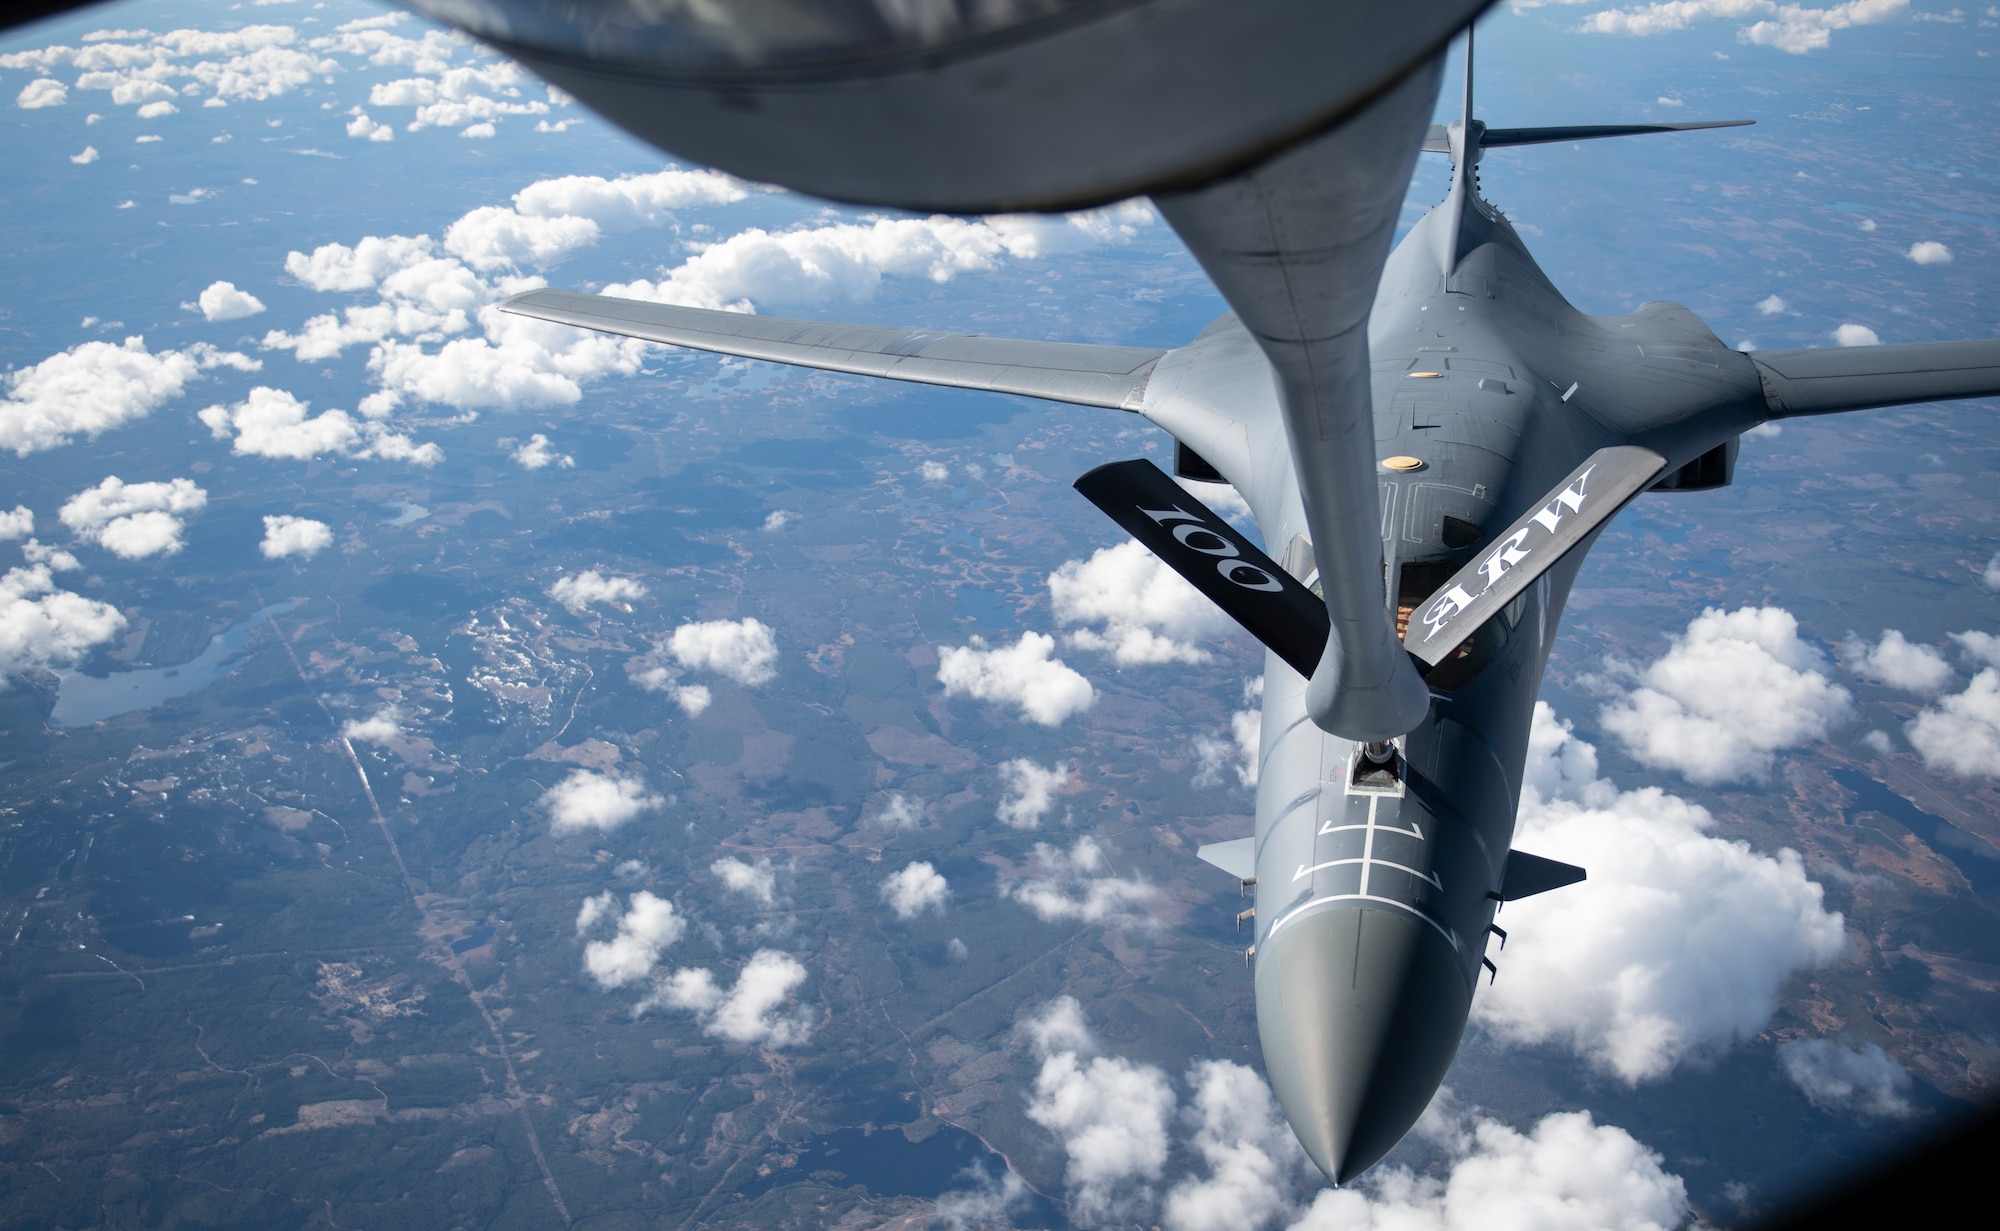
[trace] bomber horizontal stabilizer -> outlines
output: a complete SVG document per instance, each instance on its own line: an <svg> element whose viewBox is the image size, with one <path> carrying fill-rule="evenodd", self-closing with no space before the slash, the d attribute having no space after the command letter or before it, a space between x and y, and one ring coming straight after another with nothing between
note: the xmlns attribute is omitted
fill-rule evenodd
<svg viewBox="0 0 2000 1231"><path fill-rule="evenodd" d="M1412 613L1404 640L1406 650L1431 667L1438 665L1464 641L1647 486L1666 466L1666 458L1650 450L1630 445L1606 447L1595 452Z"/></svg>
<svg viewBox="0 0 2000 1231"><path fill-rule="evenodd" d="M793 320L551 290L535 290L499 302L501 311L655 342L813 368L920 383L1024 395L1062 402L1133 411L1141 408L1148 379L1164 350L958 335L919 330Z"/></svg>
<svg viewBox="0 0 2000 1231"><path fill-rule="evenodd" d="M1584 881L1588 875L1584 868L1513 849L1508 855L1499 897L1504 901L1513 901Z"/></svg>
<svg viewBox="0 0 2000 1231"><path fill-rule="evenodd" d="M1489 148L1535 144L1568 142L1615 137L1700 130L1755 124L1751 119L1689 122L1609 125L1581 125L1511 128L1485 128L1479 143L1481 148ZM1448 130L1442 125L1431 125L1423 147L1424 152L1451 153Z"/></svg>
<svg viewBox="0 0 2000 1231"><path fill-rule="evenodd" d="M1254 880L1254 838L1247 837L1219 843L1203 844L1196 852L1198 858L1242 880Z"/></svg>
<svg viewBox="0 0 2000 1231"><path fill-rule="evenodd" d="M1324 601L1151 462L1139 459L1098 466L1074 482L1076 489L1302 675L1311 677L1329 637L1330 621Z"/></svg>
<svg viewBox="0 0 2000 1231"><path fill-rule="evenodd" d="M1967 341L1748 352L1761 378L1767 404L1774 418L1833 413L1931 401L2000 396L2000 340Z"/></svg>

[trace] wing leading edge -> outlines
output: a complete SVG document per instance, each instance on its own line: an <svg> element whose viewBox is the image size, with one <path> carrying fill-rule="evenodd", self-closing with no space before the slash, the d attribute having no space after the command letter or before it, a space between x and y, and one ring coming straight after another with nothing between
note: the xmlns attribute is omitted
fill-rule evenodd
<svg viewBox="0 0 2000 1231"><path fill-rule="evenodd" d="M921 383L1023 395L1076 404L1137 412L1154 366L1166 352L1158 349L1020 340L857 325L814 322L690 308L604 296L537 289L500 302L502 311L661 343L826 370Z"/></svg>

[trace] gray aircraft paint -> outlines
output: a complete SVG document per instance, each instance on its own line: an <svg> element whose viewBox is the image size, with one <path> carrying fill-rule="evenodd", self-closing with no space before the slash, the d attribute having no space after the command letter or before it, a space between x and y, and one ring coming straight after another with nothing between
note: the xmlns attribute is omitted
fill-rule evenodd
<svg viewBox="0 0 2000 1231"><path fill-rule="evenodd" d="M2000 341L1835 351L1736 353L1680 304L1648 303L1624 317L1582 315L1550 284L1504 217L1477 196L1467 163L1488 131L1528 145L1552 130L1492 130L1461 120L1443 134L1457 158L1451 198L1420 221L1388 257L1371 304L1364 303L1366 343L1325 354L1334 386L1358 357L1366 451L1359 480L1321 486L1325 498L1367 518L1368 540L1340 566L1313 542L1286 405L1283 348L1312 349L1311 331L1253 333L1231 312L1180 349L1107 348L1095 360L1044 344L770 320L683 309L648 309L630 302L536 291L502 305L508 310L660 341L811 366L1132 408L1202 456L1245 496L1272 557L1304 584L1326 586L1338 566L1393 645L1396 607L1417 608L1509 528L1547 506L1600 449L1644 461L1658 491L1727 483L1737 436L1766 419L2000 392ZM1511 849L1534 701L1568 593L1603 520L1590 520L1576 537L1550 545L1555 559L1424 677L1423 714L1396 735L1390 771L1373 770L1358 744L1315 723L1308 679L1267 650L1254 834L1201 849L1203 858L1254 884L1253 985L1270 1083L1302 1145L1332 1181L1349 1181L1398 1142L1433 1096L1460 1042L1498 902L1573 882L1579 870ZM1164 212L1193 231L1211 269L1229 265L1231 231L1182 197ZM1237 307L1262 292L1240 265L1222 287ZM1343 414L1293 372L1293 430L1301 403ZM1397 454L1420 458L1421 468L1397 473L1375 463ZM1351 142L1306 143L1367 154L1368 133ZM1562 138L1661 130L1631 125ZM1418 125L1409 148L1435 137ZM1407 106L1388 127L1410 128Z"/></svg>

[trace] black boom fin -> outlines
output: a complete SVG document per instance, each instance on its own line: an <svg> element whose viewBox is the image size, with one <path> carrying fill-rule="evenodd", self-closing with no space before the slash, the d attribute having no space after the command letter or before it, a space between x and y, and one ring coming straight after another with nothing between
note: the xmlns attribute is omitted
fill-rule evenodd
<svg viewBox="0 0 2000 1231"><path fill-rule="evenodd" d="M1321 657L1331 628L1324 602L1224 520L1149 461L1138 459L1099 466L1076 480L1073 487L1301 674L1310 678Z"/></svg>

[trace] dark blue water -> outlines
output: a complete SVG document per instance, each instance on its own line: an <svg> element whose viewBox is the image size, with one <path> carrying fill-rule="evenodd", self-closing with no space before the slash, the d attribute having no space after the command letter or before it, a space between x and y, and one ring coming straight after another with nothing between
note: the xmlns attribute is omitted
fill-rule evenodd
<svg viewBox="0 0 2000 1231"><path fill-rule="evenodd" d="M1003 1172L1006 1164L971 1133L947 1125L922 1142L911 1143L899 1128L847 1128L807 1143L793 1167L753 1181L741 1191L746 1198L785 1184L814 1179L841 1187L859 1184L875 1195L934 1198L950 1190L972 1187L974 1168L991 1174Z"/></svg>
<svg viewBox="0 0 2000 1231"><path fill-rule="evenodd" d="M461 954L484 945L494 938L495 930L493 926L487 925L479 928L466 937L452 944L451 949L454 954Z"/></svg>
<svg viewBox="0 0 2000 1231"><path fill-rule="evenodd" d="M273 615L290 611L297 603L290 601L270 605L213 637L205 650L196 658L179 666L138 669L99 678L76 672L63 673L51 720L56 726L80 726L161 704L166 700L196 692L234 671L241 661L241 653L252 632Z"/></svg>
<svg viewBox="0 0 2000 1231"><path fill-rule="evenodd" d="M1875 811L1887 816L1909 829L1939 854L1951 861L1966 877L1976 892L1985 897L2000 898L2000 853L1988 842L1955 826L1946 820L1926 812L1882 784L1852 770L1835 770L1832 775L1837 783L1857 796L1855 810Z"/></svg>

